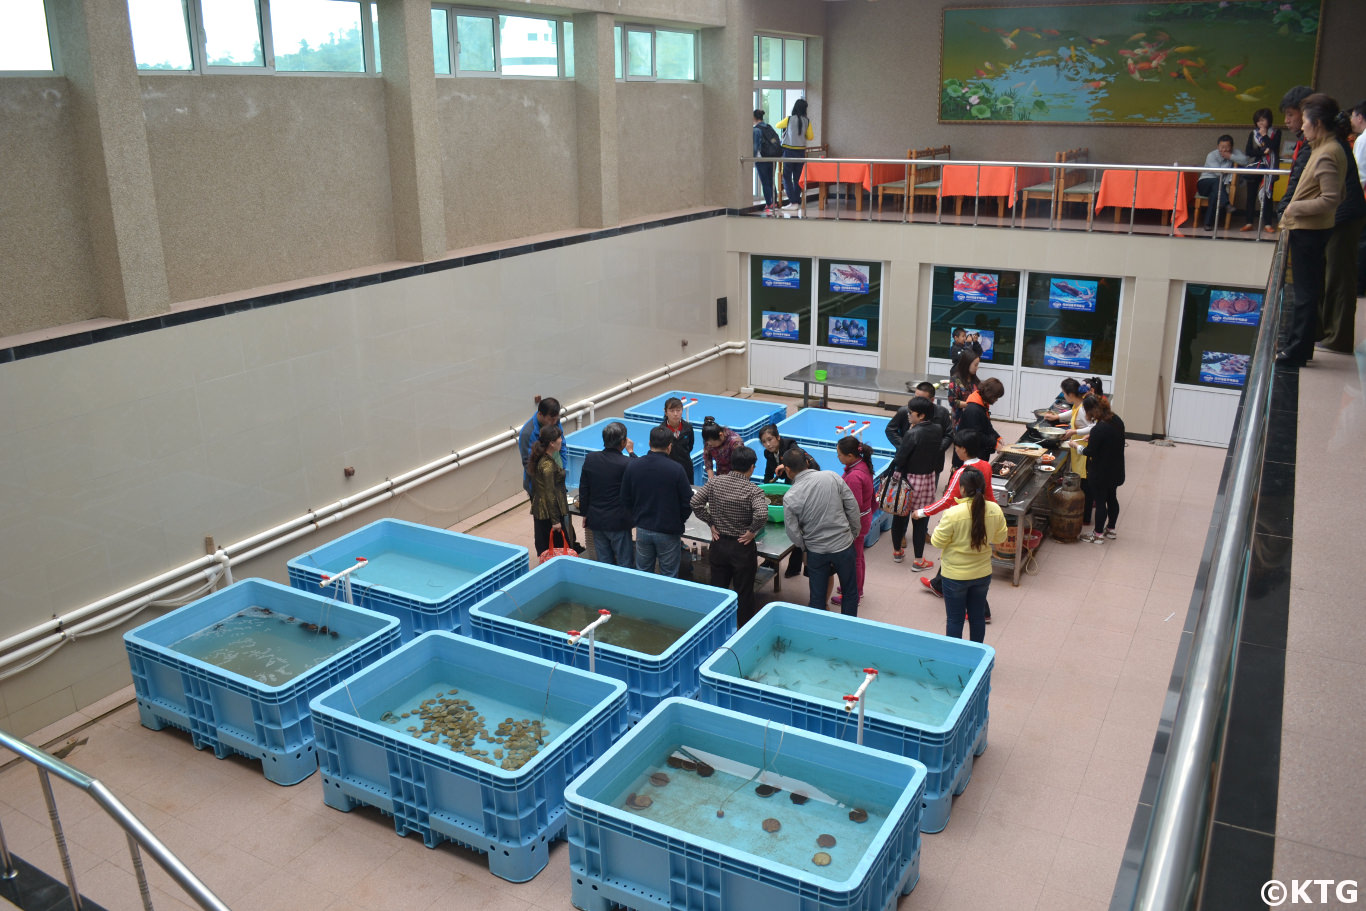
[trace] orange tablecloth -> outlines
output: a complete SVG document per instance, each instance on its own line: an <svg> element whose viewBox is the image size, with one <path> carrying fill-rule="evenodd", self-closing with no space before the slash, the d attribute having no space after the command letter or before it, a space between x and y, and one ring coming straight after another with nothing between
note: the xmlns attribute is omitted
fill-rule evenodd
<svg viewBox="0 0 1366 911"><path fill-rule="evenodd" d="M801 183L803 187L818 183L849 183L860 184L870 193L875 186L884 183L906 179L909 171L909 161L906 165L898 164L840 163L820 160L806 160Z"/></svg>
<svg viewBox="0 0 1366 911"><path fill-rule="evenodd" d="M942 178L939 193L940 197L973 197L1006 197L1008 205L1012 207L1019 187L1027 187L1049 180L1049 173L1047 168L1018 168L1003 166L945 165L942 170Z"/></svg>
<svg viewBox="0 0 1366 911"><path fill-rule="evenodd" d="M1180 226L1187 220L1190 201L1194 190L1196 175L1191 172L1115 170L1105 170L1094 202L1096 212L1107 206L1126 208L1131 207L1164 210L1172 213L1174 226Z"/></svg>

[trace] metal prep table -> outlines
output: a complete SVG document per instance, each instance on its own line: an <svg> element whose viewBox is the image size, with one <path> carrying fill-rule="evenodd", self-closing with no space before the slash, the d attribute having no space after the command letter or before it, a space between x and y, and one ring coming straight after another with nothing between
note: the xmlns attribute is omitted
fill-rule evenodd
<svg viewBox="0 0 1366 911"><path fill-rule="evenodd" d="M894 393L909 397L919 382L926 381L936 384L947 381L949 377L915 372L896 371L878 367L868 367L824 361L817 361L783 377L784 381L799 382L803 384L803 396L802 407L810 407L810 386L817 385L822 386L821 407L828 407L828 390L829 386L882 393ZM816 371L825 371L825 379L816 378Z"/></svg>
<svg viewBox="0 0 1366 911"><path fill-rule="evenodd" d="M1012 559L997 557L993 549L992 567L1011 569L1013 585L1018 586L1024 562L1025 542L1033 526L1034 514L1048 515L1051 511L1048 507L1047 495L1057 487L1070 465L1073 452L1069 447L1060 446L1049 450L1057 458L1052 464L1053 472L1038 471L1038 459L1024 459L1015 470L1030 472L1024 481L1006 485L999 484L993 461L993 487L1003 512L1007 518L1014 517L1016 521L1016 546ZM1042 438L1030 425L1017 443L1042 443ZM1002 502L1002 492L1006 493L1006 501Z"/></svg>
<svg viewBox="0 0 1366 911"><path fill-rule="evenodd" d="M786 532L784 524L769 521L756 537L755 542L759 558L766 561L780 562L793 551L794 547ZM712 539L710 527L696 515L689 515L682 537L684 541L697 542L710 545ZM577 487L568 489L570 512L574 515L580 515L578 508ZM772 572L775 593L781 591L782 572ZM695 492L699 487L693 486Z"/></svg>

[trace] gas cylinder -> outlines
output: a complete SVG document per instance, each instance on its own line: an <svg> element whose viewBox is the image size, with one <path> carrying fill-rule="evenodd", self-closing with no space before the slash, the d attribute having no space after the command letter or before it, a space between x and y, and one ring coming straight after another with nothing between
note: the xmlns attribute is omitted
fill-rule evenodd
<svg viewBox="0 0 1366 911"><path fill-rule="evenodd" d="M1050 494L1050 531L1056 541L1071 542L1076 541L1082 531L1082 521L1085 496L1080 487L1080 476L1069 472L1063 476L1061 484Z"/></svg>

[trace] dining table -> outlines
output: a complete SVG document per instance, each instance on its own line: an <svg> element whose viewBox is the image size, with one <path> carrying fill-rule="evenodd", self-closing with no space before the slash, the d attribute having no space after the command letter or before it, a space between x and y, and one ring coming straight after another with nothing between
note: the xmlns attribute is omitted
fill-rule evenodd
<svg viewBox="0 0 1366 911"><path fill-rule="evenodd" d="M1170 216L1175 227L1179 227L1186 222L1197 176L1195 172L1161 171L1142 171L1126 169L1108 169L1103 171L1094 206L1095 213L1108 206L1114 208L1114 221L1119 222L1122 208L1154 209L1162 211L1164 226Z"/></svg>
<svg viewBox="0 0 1366 911"><path fill-rule="evenodd" d="M939 191L940 206L944 197L955 197L955 215L961 215L964 197L996 197L998 201L998 214L1003 216L1007 205L1012 208L1019 188L1031 186L1050 179L1048 168L1028 167L1022 168L1006 165L946 165L942 169Z"/></svg>
<svg viewBox="0 0 1366 911"><path fill-rule="evenodd" d="M832 184L846 184L854 194L856 212L862 212L863 194L856 188L860 187L871 195L875 187L881 184L907 179L910 168L909 163L838 162L827 160L806 160L800 184L804 188L814 184L819 185L818 204L820 211L826 208L828 186Z"/></svg>

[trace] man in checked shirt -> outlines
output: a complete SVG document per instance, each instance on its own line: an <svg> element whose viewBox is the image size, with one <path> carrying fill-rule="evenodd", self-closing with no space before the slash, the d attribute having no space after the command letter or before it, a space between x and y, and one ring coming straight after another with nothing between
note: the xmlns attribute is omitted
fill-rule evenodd
<svg viewBox="0 0 1366 911"><path fill-rule="evenodd" d="M731 472L714 476L693 494L690 504L695 514L710 526L713 540L709 553L711 583L718 587L729 587L737 593L737 621L742 626L755 616L754 586L757 566L757 546L754 539L767 523L767 497L750 478L757 461L754 451L747 446L740 446L731 454Z"/></svg>

